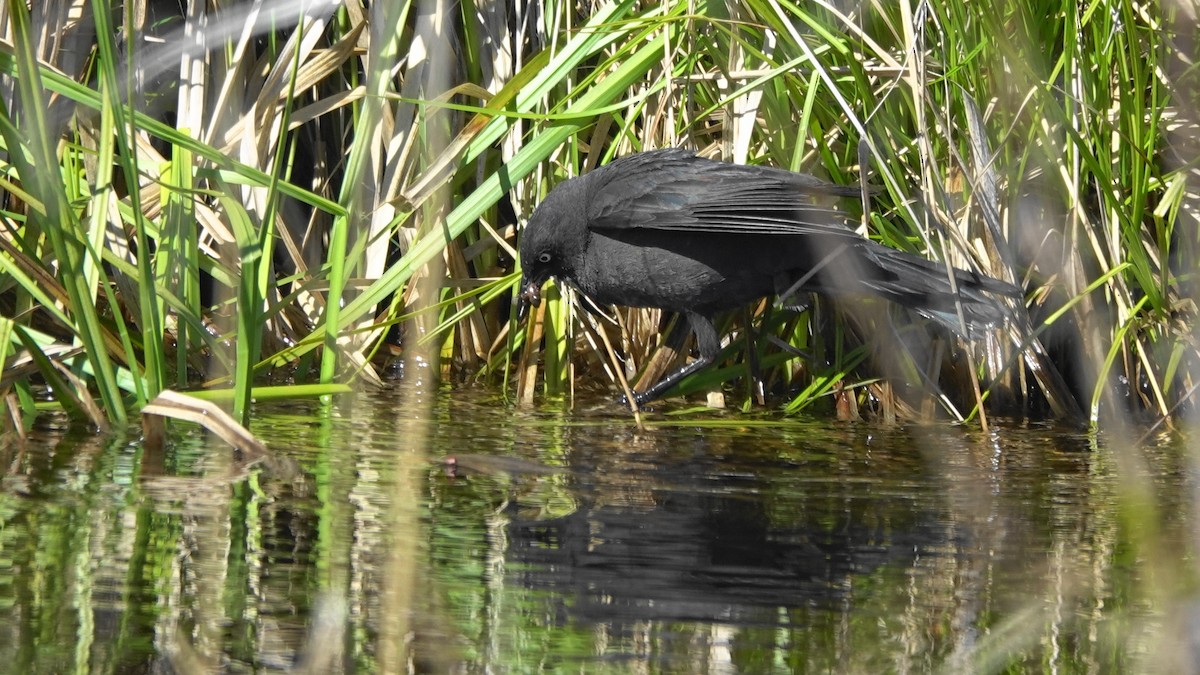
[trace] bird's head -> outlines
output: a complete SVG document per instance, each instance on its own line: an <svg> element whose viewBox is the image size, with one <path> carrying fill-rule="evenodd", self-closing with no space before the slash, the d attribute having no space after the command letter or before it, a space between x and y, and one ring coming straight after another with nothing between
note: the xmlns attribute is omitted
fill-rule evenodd
<svg viewBox="0 0 1200 675"><path fill-rule="evenodd" d="M586 219L586 194L581 177L562 182L552 190L535 210L523 232L520 247L520 256L523 273L519 288L518 318L523 318L530 305L537 307L541 300L541 287L551 277L574 284L576 273L582 266L589 237Z"/></svg>

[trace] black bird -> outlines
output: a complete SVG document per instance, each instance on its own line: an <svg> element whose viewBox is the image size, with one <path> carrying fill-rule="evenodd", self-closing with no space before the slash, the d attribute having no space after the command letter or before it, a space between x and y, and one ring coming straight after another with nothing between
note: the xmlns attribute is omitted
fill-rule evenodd
<svg viewBox="0 0 1200 675"><path fill-rule="evenodd" d="M682 313L697 339L699 358L634 396L639 405L658 397L684 377L710 364L720 353L720 340L712 319L718 314L765 296L813 293L841 298L875 296L906 306L968 337L1005 319L1005 310L986 293L1018 297L1021 290L1009 283L954 267L955 294L944 265L881 245L854 233L838 210L814 203L813 197L845 197L859 194L859 189L830 184L810 176L770 167L738 165L705 159L680 148L632 154L556 186L534 211L519 243L522 267L518 316L540 303L541 287L551 276L572 286L596 304L660 308Z"/></svg>

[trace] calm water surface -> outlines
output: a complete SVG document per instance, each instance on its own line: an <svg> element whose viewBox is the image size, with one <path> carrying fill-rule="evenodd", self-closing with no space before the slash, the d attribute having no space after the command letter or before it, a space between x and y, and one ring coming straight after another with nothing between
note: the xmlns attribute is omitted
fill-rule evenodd
<svg viewBox="0 0 1200 675"><path fill-rule="evenodd" d="M324 672L661 672L674 673L899 672L1185 672L1200 653L1200 605L1195 604L1196 471L1185 439L1154 436L1144 444L1059 428L999 422L987 435L975 427L887 426L661 408L639 432L627 415L604 401L526 410L504 403L494 391L446 390L426 396L427 417L396 391L355 394L328 408L314 402L259 405L252 428L273 450L270 460L248 466L226 446L187 424L175 424L165 451L144 450L136 431L119 438L70 432L44 419L23 448L11 443L0 454L0 662L13 673ZM400 645L411 647L412 661L399 662Z"/></svg>

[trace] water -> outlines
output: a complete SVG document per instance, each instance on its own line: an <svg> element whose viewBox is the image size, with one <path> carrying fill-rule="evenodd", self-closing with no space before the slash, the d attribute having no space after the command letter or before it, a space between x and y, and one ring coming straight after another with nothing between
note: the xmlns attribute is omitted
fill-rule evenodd
<svg viewBox="0 0 1200 675"><path fill-rule="evenodd" d="M227 447L187 424L175 424L167 449L151 453L133 433L120 439L73 433L44 419L23 450L10 444L0 455L6 469L0 489L0 659L18 673L249 672L637 672L698 673L1051 671L1056 672L1183 672L1197 664L1195 469L1180 438L1157 436L1142 445L1062 428L998 421L987 435L973 427L852 424L731 413L660 410L642 432L618 408L602 401L528 410L505 404L493 391L445 390L431 395L427 420L397 392L356 393L328 411L315 401L259 405L252 430L273 449L269 463L247 466Z"/></svg>

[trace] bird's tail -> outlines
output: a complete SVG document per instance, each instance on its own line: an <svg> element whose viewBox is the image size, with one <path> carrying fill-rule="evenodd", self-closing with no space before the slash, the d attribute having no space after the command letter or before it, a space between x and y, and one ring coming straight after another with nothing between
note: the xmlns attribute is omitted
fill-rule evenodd
<svg viewBox="0 0 1200 675"><path fill-rule="evenodd" d="M994 296L1022 297L1022 290L1013 284L978 273L957 268L949 268L955 277L952 286L946 265L870 242L861 249L859 281L872 293L909 308L968 338L976 337L986 330L1004 322L1010 311ZM962 313L960 321L959 306Z"/></svg>

